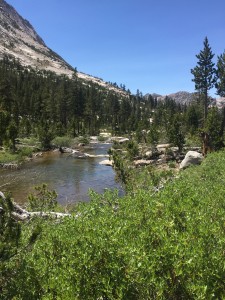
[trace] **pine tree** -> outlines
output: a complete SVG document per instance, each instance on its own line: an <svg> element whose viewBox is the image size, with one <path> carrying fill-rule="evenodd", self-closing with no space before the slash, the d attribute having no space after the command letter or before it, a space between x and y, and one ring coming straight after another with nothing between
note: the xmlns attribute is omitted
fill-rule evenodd
<svg viewBox="0 0 225 300"><path fill-rule="evenodd" d="M194 75L194 79L192 81L196 82L195 83L195 88L199 93L204 95L204 119L205 121L207 117L208 107L208 91L215 86L216 80L215 72L216 72L214 65L215 65L212 61L214 55L212 52L208 42L208 38L206 37L204 41L204 49L200 51L200 53L196 56L198 60L197 65L194 69L191 69L191 73Z"/></svg>
<svg viewBox="0 0 225 300"><path fill-rule="evenodd" d="M225 97L225 50L224 53L218 57L217 68L217 74L218 80L216 84L217 92L221 97Z"/></svg>
<svg viewBox="0 0 225 300"><path fill-rule="evenodd" d="M205 131L208 135L209 139L209 149L210 151L217 150L221 149L223 146L223 121L221 113L216 107L212 107L214 108L210 108L207 118L205 126Z"/></svg>
<svg viewBox="0 0 225 300"><path fill-rule="evenodd" d="M172 124L169 127L168 135L169 139L169 142L173 144L173 145L178 147L179 152L181 152L183 148L185 141L185 139L182 128L182 123L181 116L180 114L176 114L174 117Z"/></svg>
<svg viewBox="0 0 225 300"><path fill-rule="evenodd" d="M189 105L186 110L185 115L186 131L190 133L192 135L196 132L200 124L200 120L202 116L201 114L201 110L199 109L199 105L194 103L194 104Z"/></svg>
<svg viewBox="0 0 225 300"><path fill-rule="evenodd" d="M7 130L8 138L9 139L11 143L11 147L14 152L16 149L16 139L18 135L18 127L14 121L11 121L9 125Z"/></svg>
<svg viewBox="0 0 225 300"><path fill-rule="evenodd" d="M0 146L2 145L5 140L7 135L6 133L10 118L9 114L5 111L0 109Z"/></svg>

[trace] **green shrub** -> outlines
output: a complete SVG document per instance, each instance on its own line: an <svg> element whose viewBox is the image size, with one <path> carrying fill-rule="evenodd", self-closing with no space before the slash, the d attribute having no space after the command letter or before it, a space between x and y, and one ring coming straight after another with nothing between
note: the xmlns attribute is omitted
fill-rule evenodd
<svg viewBox="0 0 225 300"><path fill-rule="evenodd" d="M52 140L52 144L58 147L71 147L73 143L73 139L69 138L71 137L65 136L61 136L59 137L60 136L56 137Z"/></svg>
<svg viewBox="0 0 225 300"><path fill-rule="evenodd" d="M168 164L169 168L176 168L176 162L174 161L169 161Z"/></svg>
<svg viewBox="0 0 225 300"><path fill-rule="evenodd" d="M5 164L3 163L8 163L16 161L18 157L18 155L14 153L12 153L5 151L0 151L0 163Z"/></svg>
<svg viewBox="0 0 225 300"><path fill-rule="evenodd" d="M111 299L120 300L169 299L224 299L225 295L224 270L225 228L225 152L209 154L207 158L200 166L190 168L180 173L179 177L168 183L158 193L141 188L119 199L117 194L110 192L100 195L93 193L91 202L78 205L74 217L64 219L59 222L50 221L41 223L42 230L33 247L25 252L19 250L17 259L12 260L8 266L13 270L7 298L5 291L6 299ZM27 245L32 232L33 222L28 225L24 224L23 229L23 245Z"/></svg>
<svg viewBox="0 0 225 300"><path fill-rule="evenodd" d="M90 137L85 135L84 136L80 136L78 139L79 143L88 144L90 143Z"/></svg>
<svg viewBox="0 0 225 300"><path fill-rule="evenodd" d="M10 299L10 292L11 288L10 286L11 278L13 278L15 272L11 266L10 262L17 253L20 239L21 229L21 225L10 217L13 209L12 201L10 196L3 197L3 195L0 195L0 287L1 291L0 295L0 299Z"/></svg>
<svg viewBox="0 0 225 300"><path fill-rule="evenodd" d="M33 151L33 149L29 147L22 147L18 152L19 159L23 159L25 157L32 157Z"/></svg>
<svg viewBox="0 0 225 300"><path fill-rule="evenodd" d="M57 200L56 202L57 194L55 191L51 191L49 190L47 185L45 184L41 184L43 185L37 186L34 188L35 192L28 195L28 210L35 211L52 211L56 209L57 205Z"/></svg>
<svg viewBox="0 0 225 300"><path fill-rule="evenodd" d="M135 141L132 140L128 142L126 146L126 150L127 150L128 157L130 160L135 159L133 158L139 154L139 150L138 145Z"/></svg>
<svg viewBox="0 0 225 300"><path fill-rule="evenodd" d="M99 135L98 138L99 143L100 142L104 142L108 140L108 137L103 136Z"/></svg>

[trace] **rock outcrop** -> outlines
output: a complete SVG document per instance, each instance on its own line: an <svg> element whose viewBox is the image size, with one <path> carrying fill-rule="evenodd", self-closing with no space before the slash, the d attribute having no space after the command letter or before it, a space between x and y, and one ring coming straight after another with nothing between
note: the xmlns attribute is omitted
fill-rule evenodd
<svg viewBox="0 0 225 300"><path fill-rule="evenodd" d="M111 160L104 160L98 163L101 165L109 166L113 166L113 161Z"/></svg>
<svg viewBox="0 0 225 300"><path fill-rule="evenodd" d="M201 164L201 163L203 159L203 155L201 153L194 151L188 151L180 165L180 169L184 169L192 165L196 165Z"/></svg>

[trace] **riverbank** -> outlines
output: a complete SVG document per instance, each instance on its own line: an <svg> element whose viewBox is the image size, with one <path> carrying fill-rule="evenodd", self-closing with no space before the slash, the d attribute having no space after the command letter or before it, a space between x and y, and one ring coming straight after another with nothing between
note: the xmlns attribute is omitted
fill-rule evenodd
<svg viewBox="0 0 225 300"><path fill-rule="evenodd" d="M134 140L130 139L131 140L126 139L126 141L122 143L118 142L118 141L114 143L110 151L111 156L111 160L113 160L113 164L118 176L124 184L127 193L134 193L139 189L154 192L162 189L167 181L171 181L176 177L180 170L194 164L200 164L203 159L201 152L201 148L196 146L187 146L183 147L182 151L170 144L165 144L149 145L145 143L138 143Z"/></svg>
<svg viewBox="0 0 225 300"><path fill-rule="evenodd" d="M31 160L41 156L45 152L53 151L62 147L69 147L76 151L82 151L87 145L95 143L99 143L105 141L107 142L109 138L107 137L81 137L72 139L66 136L62 137L56 137L52 142L50 149L41 149L41 145L36 138L29 138L17 139L16 148L13 152L11 149L4 147L0 147L0 168L12 169L16 169L20 168L23 163Z"/></svg>
<svg viewBox="0 0 225 300"><path fill-rule="evenodd" d="M38 222L31 220L22 226L22 238L16 245L15 256L5 263L7 290L10 299L14 296L22 299L51 298L73 299L75 294L78 299L197 299L224 299L224 256L225 242L224 235L225 209L224 205L225 191L225 152L209 154L201 166L193 167L182 172L171 182L166 183L164 189L154 192L140 188L133 193L120 198L115 193L107 192L103 195L92 193L92 199L90 203L77 205L74 215L79 214L79 218L65 218L60 221L51 220Z"/></svg>
<svg viewBox="0 0 225 300"><path fill-rule="evenodd" d="M93 190L99 193L103 193L107 189L117 189L121 195L123 192L120 181L116 182L116 175L114 169L100 164L108 155L107 153L111 144L101 143L94 143L86 146L81 146L79 151L80 151L89 155L78 157L81 155L71 155L71 153L67 153L61 154L58 148L52 151L42 152L42 155L37 157L35 152L33 155L34 159L29 159L29 162L21 164L19 168L14 170L0 169L0 188L4 193L11 192L13 197L18 204L23 204L26 200L28 194L33 192L33 187L45 183L47 184L50 190L55 190L58 195L57 200L59 204L66 205L69 203L86 202L90 201L89 192Z"/></svg>

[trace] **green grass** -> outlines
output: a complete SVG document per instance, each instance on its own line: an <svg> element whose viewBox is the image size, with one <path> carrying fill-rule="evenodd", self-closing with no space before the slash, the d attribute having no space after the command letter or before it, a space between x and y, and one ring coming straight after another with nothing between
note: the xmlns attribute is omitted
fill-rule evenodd
<svg viewBox="0 0 225 300"><path fill-rule="evenodd" d="M225 232L225 152L210 154L201 166L193 167L179 173L178 178L166 183L164 189L157 193L140 188L125 197L119 198L116 193L108 192L103 195L92 194L92 202L87 204L83 203L78 206L76 213L80 216L72 218L67 218L59 222L46 221L41 223L37 221L23 225L23 237L18 255L8 262L12 275L4 292L8 299L119 299L143 300L150 299L225 299L225 268L224 264ZM29 243L29 238L38 226L39 229L36 242L28 247ZM21 251L26 247L26 251Z"/></svg>
<svg viewBox="0 0 225 300"><path fill-rule="evenodd" d="M18 157L18 155L17 154L9 153L11 152L0 151L0 162L1 164L13 162L17 161Z"/></svg>
<svg viewBox="0 0 225 300"><path fill-rule="evenodd" d="M33 148L27 147L23 147L19 149L14 153L9 151L4 150L0 151L0 163L4 164L9 163L18 163L22 162L25 158L30 157L31 157L33 152Z"/></svg>

